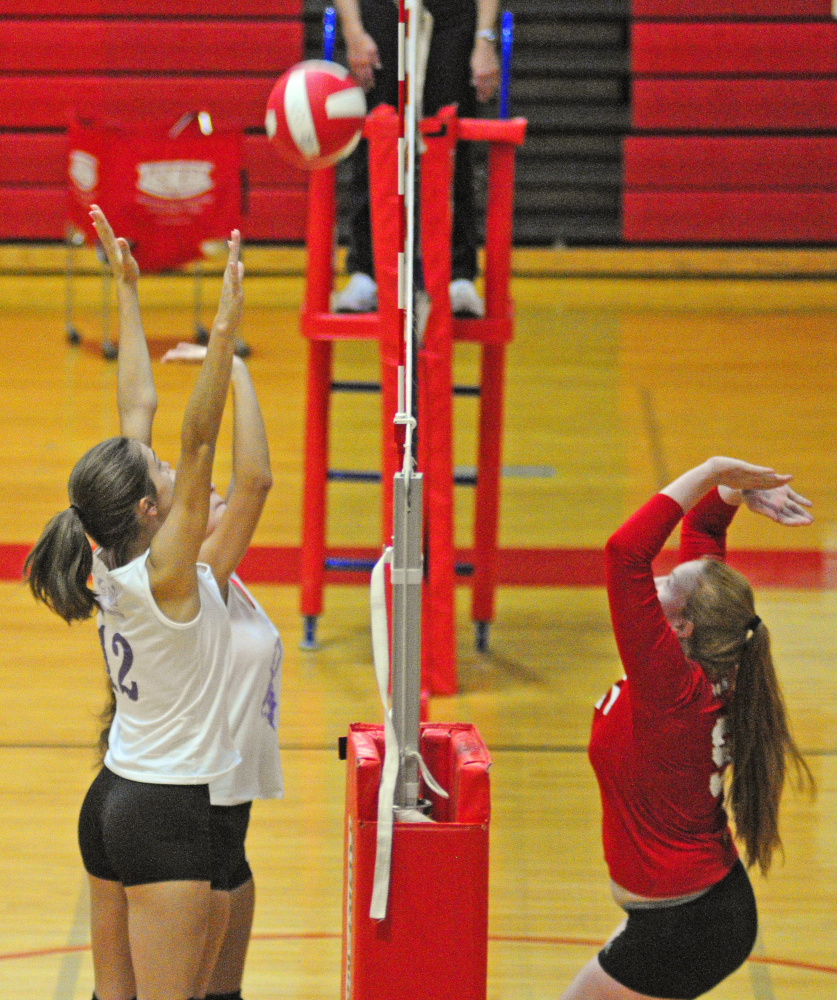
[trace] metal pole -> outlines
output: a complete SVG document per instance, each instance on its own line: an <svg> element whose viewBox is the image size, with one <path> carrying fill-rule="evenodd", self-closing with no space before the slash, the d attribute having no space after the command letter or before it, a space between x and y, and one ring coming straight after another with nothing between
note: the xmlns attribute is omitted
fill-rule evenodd
<svg viewBox="0 0 837 1000"><path fill-rule="evenodd" d="M419 773L418 758L412 754L419 751L421 606L422 590L422 511L423 477L416 473L406 476L402 471L394 476L394 512L393 559L391 568L393 617L392 644L392 720L402 754L394 800L396 806L407 808L415 807L419 800Z"/></svg>

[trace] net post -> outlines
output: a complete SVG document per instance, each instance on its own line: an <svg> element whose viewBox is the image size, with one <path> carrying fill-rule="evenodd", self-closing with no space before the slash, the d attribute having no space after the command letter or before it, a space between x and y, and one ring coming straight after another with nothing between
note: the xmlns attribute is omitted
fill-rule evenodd
<svg viewBox="0 0 837 1000"><path fill-rule="evenodd" d="M421 610L422 592L422 516L423 478L421 474L398 472L394 478L394 512L393 557L391 570L393 615L392 626L392 718L401 754L400 767L395 793L395 806L406 808L416 807L419 799L419 771L417 755L419 750Z"/></svg>

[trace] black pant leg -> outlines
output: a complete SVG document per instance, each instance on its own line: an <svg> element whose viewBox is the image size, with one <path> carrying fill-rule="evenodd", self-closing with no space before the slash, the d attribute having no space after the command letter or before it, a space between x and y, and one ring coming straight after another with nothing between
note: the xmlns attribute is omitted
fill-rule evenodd
<svg viewBox="0 0 837 1000"><path fill-rule="evenodd" d="M369 111L383 102L397 108L398 93L398 10L392 0L361 0L360 11L365 30L375 40L382 66L375 73L375 84L366 96ZM363 139L349 159L351 167L351 193L350 240L347 261L347 273L362 272L374 276L370 206L368 156L368 143Z"/></svg>
<svg viewBox="0 0 837 1000"><path fill-rule="evenodd" d="M431 115L448 104L457 104L460 117L474 117L477 112L476 94L470 82L470 61L476 24L476 9L475 4L449 17L437 12L429 51L423 102L424 114ZM473 168L470 145L459 143L455 155L453 192L452 277L473 279L477 272L477 245L474 216ZM360 10L365 29L376 42L382 67L375 75L375 87L366 95L369 110L383 102L397 107L398 85L397 45L398 22L396 5L390 0L361 0ZM352 170L352 203L347 271L374 274L371 231L368 160L368 145L364 139L350 158Z"/></svg>
<svg viewBox="0 0 837 1000"><path fill-rule="evenodd" d="M431 115L447 105L457 104L459 117L475 117L477 113L476 93L471 83L470 57L472 53L476 26L476 7L473 3L468 10L447 16L438 13L434 21L434 30L429 53L423 104L425 114ZM454 167L453 188L452 277L474 280L477 272L477 244L475 222L473 165L470 143L457 144Z"/></svg>

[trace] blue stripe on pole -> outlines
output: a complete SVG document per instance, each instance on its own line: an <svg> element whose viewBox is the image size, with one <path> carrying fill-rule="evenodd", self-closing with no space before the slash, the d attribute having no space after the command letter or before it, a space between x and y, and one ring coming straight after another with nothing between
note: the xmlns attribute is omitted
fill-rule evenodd
<svg viewBox="0 0 837 1000"><path fill-rule="evenodd" d="M501 74L499 116L502 120L510 117L510 85L513 36L513 15L511 11L505 11L502 16L501 29Z"/></svg>
<svg viewBox="0 0 837 1000"><path fill-rule="evenodd" d="M336 12L334 7L328 6L324 12L324 27L323 50L323 58L328 61L332 61L335 45L336 23Z"/></svg>
<svg viewBox="0 0 837 1000"><path fill-rule="evenodd" d="M349 572L357 572L370 571L374 568L375 560L354 559L344 558L327 558L324 563L325 569Z"/></svg>

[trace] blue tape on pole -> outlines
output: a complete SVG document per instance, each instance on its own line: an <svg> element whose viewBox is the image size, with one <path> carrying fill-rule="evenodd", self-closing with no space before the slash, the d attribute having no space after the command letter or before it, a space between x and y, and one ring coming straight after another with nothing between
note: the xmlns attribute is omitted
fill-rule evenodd
<svg viewBox="0 0 837 1000"><path fill-rule="evenodd" d="M513 15L511 11L505 11L502 16L501 29L501 75L499 113L500 119L507 119L510 115L510 87L513 34Z"/></svg>
<svg viewBox="0 0 837 1000"><path fill-rule="evenodd" d="M328 61L332 61L334 52L336 28L336 12L334 7L328 6L324 12L324 27L323 50L323 58Z"/></svg>

